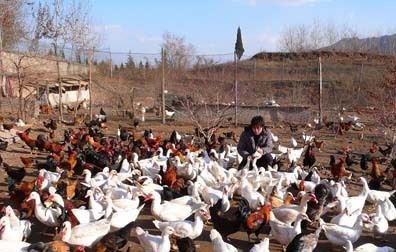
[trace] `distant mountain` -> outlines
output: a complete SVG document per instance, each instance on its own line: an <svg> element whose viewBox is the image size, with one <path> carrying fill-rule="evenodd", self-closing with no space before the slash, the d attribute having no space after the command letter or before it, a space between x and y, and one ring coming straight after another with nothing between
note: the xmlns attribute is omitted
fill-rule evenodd
<svg viewBox="0 0 396 252"><path fill-rule="evenodd" d="M356 38L351 38L343 39L330 46L320 49L323 50L329 50L355 52L360 52L380 54L391 55L396 55L396 34L391 35L386 35L378 37L371 37L362 39Z"/></svg>

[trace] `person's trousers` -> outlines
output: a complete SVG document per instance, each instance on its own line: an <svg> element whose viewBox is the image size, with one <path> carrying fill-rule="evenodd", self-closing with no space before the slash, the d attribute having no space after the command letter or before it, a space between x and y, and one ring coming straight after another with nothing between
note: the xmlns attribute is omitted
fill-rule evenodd
<svg viewBox="0 0 396 252"><path fill-rule="evenodd" d="M271 154L269 153L265 153L261 158L257 160L256 164L258 168L263 167L266 169L267 169L268 165L271 165L272 167L273 159L273 158ZM243 159L241 163L239 165L238 169L241 169L246 166L247 160L248 159ZM252 166L252 161L249 165L249 169L250 171L253 167Z"/></svg>

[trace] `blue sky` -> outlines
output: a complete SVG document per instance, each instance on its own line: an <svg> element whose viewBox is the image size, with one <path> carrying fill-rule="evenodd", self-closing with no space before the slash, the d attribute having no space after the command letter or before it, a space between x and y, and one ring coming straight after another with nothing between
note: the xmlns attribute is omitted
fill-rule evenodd
<svg viewBox="0 0 396 252"><path fill-rule="evenodd" d="M360 36L375 35L396 33L396 26L393 13L396 9L396 1L391 0L252 0L113 0L91 0L93 21L96 28L102 35L102 48L109 48L113 51L155 53L160 51L160 46L164 32L168 32L184 38L195 47L198 54L220 54L233 53L237 27L241 27L246 57L261 51L277 51L279 47L277 42L281 33L286 27L304 24L309 25L316 19L326 23L331 23L340 27L345 24L357 31Z"/></svg>

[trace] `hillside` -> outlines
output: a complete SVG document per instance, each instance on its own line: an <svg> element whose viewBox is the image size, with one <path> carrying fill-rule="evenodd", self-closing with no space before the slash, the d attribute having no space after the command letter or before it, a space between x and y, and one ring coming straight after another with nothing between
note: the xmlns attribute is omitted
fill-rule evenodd
<svg viewBox="0 0 396 252"><path fill-rule="evenodd" d="M368 52L373 53L387 55L396 55L396 33L391 35L387 35L376 37L372 37L360 39L358 38L353 38L343 39L328 47L322 48L323 50L348 51Z"/></svg>

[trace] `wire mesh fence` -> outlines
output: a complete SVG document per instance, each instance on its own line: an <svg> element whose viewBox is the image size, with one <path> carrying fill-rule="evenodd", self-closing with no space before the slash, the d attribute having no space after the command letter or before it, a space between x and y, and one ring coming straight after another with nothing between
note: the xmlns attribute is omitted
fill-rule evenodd
<svg viewBox="0 0 396 252"><path fill-rule="evenodd" d="M44 43L30 44L26 43L12 49L4 48L1 56L2 72L12 80L15 91L13 95L18 96L18 72L24 79L25 84L34 78L38 83L48 75L55 76L57 72L56 62L60 62L60 72L61 76L78 75L88 76L90 62L92 65L92 100L94 108L107 107L117 116L121 115L134 117L142 111L152 112L152 119L161 119L161 93L165 93L165 108L171 112L180 108L180 101L190 99L196 103L217 109L227 107L230 111L227 116L235 116L234 109L236 100L239 108L238 116L242 118L241 122L246 122L252 114L265 114L269 120L286 120L296 116L298 120L307 120L318 112L319 96L319 56L321 57L323 82L322 101L324 110L336 112L341 108L369 107L376 103L371 94L378 93L387 66L391 60L385 56L372 56L363 54L326 52L317 52L296 54L276 53L262 53L252 56L243 56L241 60L235 63L233 53L212 55L196 55L178 54L177 52L153 53L117 52L109 49L83 49L59 47ZM3 97L6 83L3 77L2 85Z"/></svg>

